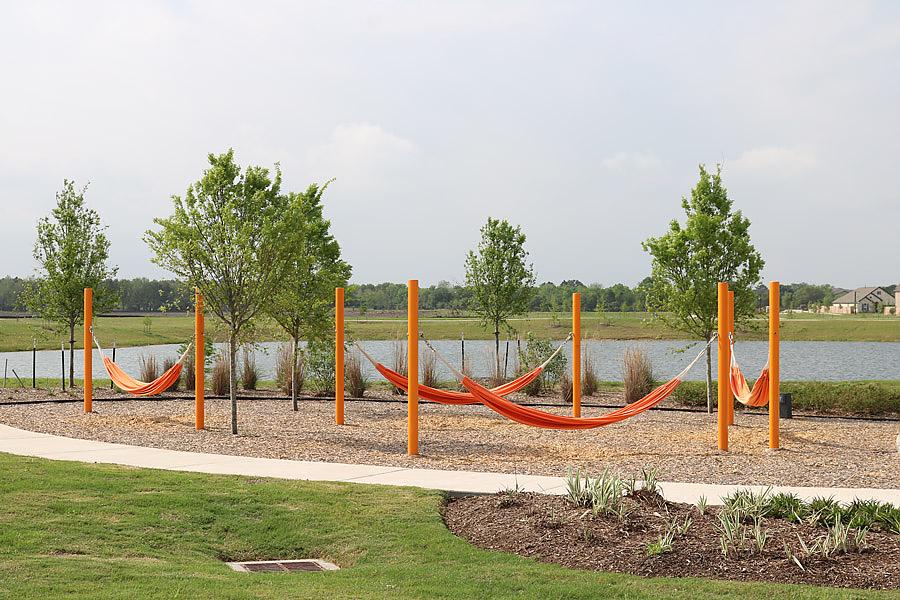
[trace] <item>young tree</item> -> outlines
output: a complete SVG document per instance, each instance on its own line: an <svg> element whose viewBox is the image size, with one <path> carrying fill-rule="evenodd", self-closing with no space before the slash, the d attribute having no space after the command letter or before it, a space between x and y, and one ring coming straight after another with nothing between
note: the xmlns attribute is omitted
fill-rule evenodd
<svg viewBox="0 0 900 600"><path fill-rule="evenodd" d="M204 295L205 304L225 325L229 332L230 391L232 433L237 435L236 356L239 345L247 339L252 321L261 311L280 283L287 257L283 249L284 227L284 197L280 195L281 173L276 164L274 180L265 168L249 165L244 171L235 163L233 149L223 154L207 156L210 166L199 181L189 186L184 197L173 196L174 215L153 220L161 229L147 231L144 238L155 254L154 262L176 274L189 285L199 287Z"/></svg>
<svg viewBox="0 0 900 600"><path fill-rule="evenodd" d="M642 246L652 257L652 275L646 286L648 308L670 326L709 342L717 328L717 282L727 281L735 295L735 322L751 317L757 308L754 290L765 262L751 243L749 232L750 221L739 211L732 211L732 203L722 182L720 165L712 175L701 164L699 181L692 191L690 199L682 198L682 205L687 217L685 225L673 220L664 236L646 239ZM706 346L708 411L712 412L713 404L711 390L712 375L711 350Z"/></svg>
<svg viewBox="0 0 900 600"><path fill-rule="evenodd" d="M466 261L466 284L472 291L471 305L485 326L492 326L495 339L495 355L499 372L500 327L511 317L527 312L535 281L532 266L526 262L528 254L524 247L526 237L519 226L513 227L507 221L488 218L487 222L481 229L481 238L476 250L468 253Z"/></svg>
<svg viewBox="0 0 900 600"><path fill-rule="evenodd" d="M93 306L97 313L114 307L118 297L105 282L116 275L117 268L107 265L110 244L104 232L106 227L101 224L99 213L85 206L84 195L86 187L76 191L74 181L64 180L63 189L56 194L57 204L49 216L39 220L33 255L39 266L36 279L28 281L23 290L21 299L26 307L50 321L60 323L68 328L70 340L69 385L74 385L74 362L75 326L84 321L83 308L84 288L93 287ZM91 344L92 340L85 340L85 344Z"/></svg>
<svg viewBox="0 0 900 600"><path fill-rule="evenodd" d="M284 330L293 339L292 365L296 365L299 339L305 339L309 342L329 340L332 329L331 310L335 288L346 286L351 274L351 266L341 259L340 246L330 232L330 222L323 217L322 196L329 182L320 187L316 184L311 184L304 193L292 193L287 196L284 217L287 221L286 234L282 242L289 258L277 288L267 304L266 311ZM293 409L297 411L297 391L292 384L291 389Z"/></svg>

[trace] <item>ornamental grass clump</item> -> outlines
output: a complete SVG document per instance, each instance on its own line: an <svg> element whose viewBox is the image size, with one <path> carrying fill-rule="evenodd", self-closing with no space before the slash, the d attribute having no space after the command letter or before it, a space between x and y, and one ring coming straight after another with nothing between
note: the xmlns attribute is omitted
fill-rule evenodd
<svg viewBox="0 0 900 600"><path fill-rule="evenodd" d="M158 378L160 374L159 364L155 355L149 354L151 355L142 355L139 360L139 366L140 380L144 382L150 382Z"/></svg>
<svg viewBox="0 0 900 600"><path fill-rule="evenodd" d="M196 384L195 355L194 351L189 351L183 361L182 378L184 386L186 390L193 390Z"/></svg>
<svg viewBox="0 0 900 600"><path fill-rule="evenodd" d="M212 369L211 376L211 385L214 396L225 396L229 391L229 361L227 356L223 353L219 352L216 356Z"/></svg>
<svg viewBox="0 0 900 600"><path fill-rule="evenodd" d="M280 345L277 351L276 358L276 380L280 390L285 394L290 395L292 391L291 384L292 362L294 354L292 342L287 342ZM294 387L298 392L302 390L305 382L305 367L304 352L299 350L293 370Z"/></svg>
<svg viewBox="0 0 900 600"><path fill-rule="evenodd" d="M585 347L582 352L582 394L586 397L592 396L600 390L600 380L597 371L595 359L593 352L590 348Z"/></svg>
<svg viewBox="0 0 900 600"><path fill-rule="evenodd" d="M420 381L422 385L434 388L438 387L437 360L435 352L429 348L427 348L421 358L421 377Z"/></svg>
<svg viewBox="0 0 900 600"><path fill-rule="evenodd" d="M242 355L241 378L241 385L244 390L256 390L260 374L256 361L255 354L248 348L244 348Z"/></svg>
<svg viewBox="0 0 900 600"><path fill-rule="evenodd" d="M165 372L174 367L177 361L173 358L167 358L163 360L162 371ZM168 388L168 391L178 391L180 384L180 377Z"/></svg>
<svg viewBox="0 0 900 600"><path fill-rule="evenodd" d="M408 373L406 342L400 338L395 338L391 344L391 369L396 372L406 377ZM405 394L405 390L394 386L391 391L395 394Z"/></svg>
<svg viewBox="0 0 900 600"><path fill-rule="evenodd" d="M653 375L652 364L647 354L642 349L631 347L626 349L623 355L623 374L625 402L629 404L641 399L653 389Z"/></svg>
<svg viewBox="0 0 900 600"><path fill-rule="evenodd" d="M369 380L367 374L365 373L362 360L358 352L352 352L347 355L345 366L345 375L346 389L351 398L363 398L369 386Z"/></svg>

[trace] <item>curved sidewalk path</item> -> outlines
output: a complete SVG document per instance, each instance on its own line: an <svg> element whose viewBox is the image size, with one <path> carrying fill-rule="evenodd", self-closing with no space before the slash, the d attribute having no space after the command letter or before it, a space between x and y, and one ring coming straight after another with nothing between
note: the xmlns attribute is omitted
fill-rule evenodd
<svg viewBox="0 0 900 600"><path fill-rule="evenodd" d="M455 495L492 493L512 488L554 494L565 494L565 478L559 477L464 471L456 471L275 459L189 452L71 438L40 433L0 425L0 452L47 459L112 464L177 471L279 478L286 479L361 483L416 487L443 490ZM900 489L801 487L772 487L773 492L792 492L805 499L818 496L831 497L843 502L851 502L854 498L879 500L900 506ZM667 501L696 503L702 495L712 504L721 504L721 498L738 489L764 490L766 486L749 486L661 482L662 492Z"/></svg>

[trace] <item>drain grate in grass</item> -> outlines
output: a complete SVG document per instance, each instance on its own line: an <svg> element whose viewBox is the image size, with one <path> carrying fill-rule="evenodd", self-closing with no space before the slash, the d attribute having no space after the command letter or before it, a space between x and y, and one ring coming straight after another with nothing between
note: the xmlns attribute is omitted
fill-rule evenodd
<svg viewBox="0 0 900 600"><path fill-rule="evenodd" d="M317 559L302 559L300 560L280 560L258 561L232 562L226 563L234 570L240 572L314 572L336 570L339 568L335 564L325 561Z"/></svg>

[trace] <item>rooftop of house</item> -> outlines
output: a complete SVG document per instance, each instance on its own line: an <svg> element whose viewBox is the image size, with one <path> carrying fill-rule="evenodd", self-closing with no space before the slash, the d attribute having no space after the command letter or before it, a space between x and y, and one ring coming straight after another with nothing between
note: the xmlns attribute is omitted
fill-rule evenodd
<svg viewBox="0 0 900 600"><path fill-rule="evenodd" d="M875 287L863 287L852 290L836 298L833 302L833 304L854 304L863 300L877 290L881 290L884 294L886 299L888 299L893 303L893 298L882 288L877 286ZM877 296L871 299L876 300Z"/></svg>

